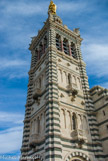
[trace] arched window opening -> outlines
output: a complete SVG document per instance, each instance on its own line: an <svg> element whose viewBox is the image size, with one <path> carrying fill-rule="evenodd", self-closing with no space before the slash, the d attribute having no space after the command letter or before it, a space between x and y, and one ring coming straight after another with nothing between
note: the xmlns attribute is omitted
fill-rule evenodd
<svg viewBox="0 0 108 161"><path fill-rule="evenodd" d="M65 113L63 109L61 111L61 126L62 128L66 128L65 115Z"/></svg>
<svg viewBox="0 0 108 161"><path fill-rule="evenodd" d="M36 48L35 53L35 57L38 58L38 50Z"/></svg>
<svg viewBox="0 0 108 161"><path fill-rule="evenodd" d="M104 117L106 115L104 109L103 112Z"/></svg>
<svg viewBox="0 0 108 161"><path fill-rule="evenodd" d="M72 41L71 46L71 53L73 58L77 59L76 48L75 49L75 45Z"/></svg>
<svg viewBox="0 0 108 161"><path fill-rule="evenodd" d="M72 118L73 126L73 130L76 130L77 123L76 118L76 116L74 112Z"/></svg>
<svg viewBox="0 0 108 161"><path fill-rule="evenodd" d="M63 46L65 54L69 55L69 49L68 40L65 38L63 41Z"/></svg>
<svg viewBox="0 0 108 161"><path fill-rule="evenodd" d="M78 114L78 127L81 131L83 127L82 126L82 119L80 114Z"/></svg>
<svg viewBox="0 0 108 161"><path fill-rule="evenodd" d="M71 116L69 111L67 111L66 120L66 125L67 127L66 128L70 130L71 128Z"/></svg>
<svg viewBox="0 0 108 161"><path fill-rule="evenodd" d="M68 74L68 83L70 86L71 82L71 76L72 75Z"/></svg>
<svg viewBox="0 0 108 161"><path fill-rule="evenodd" d="M36 64L38 56L38 50L36 48L34 58L34 66Z"/></svg>
<svg viewBox="0 0 108 161"><path fill-rule="evenodd" d="M35 49L35 53L33 53L32 58L31 68L32 66L33 68L36 64L38 56L38 51L39 50Z"/></svg>
<svg viewBox="0 0 108 161"><path fill-rule="evenodd" d="M72 79L72 83L77 84L76 82L76 78L73 74Z"/></svg>
<svg viewBox="0 0 108 161"><path fill-rule="evenodd" d="M87 132L88 132L88 127L87 120L86 116L83 116L83 130Z"/></svg>
<svg viewBox="0 0 108 161"><path fill-rule="evenodd" d="M59 34L56 34L56 48L61 51L61 39Z"/></svg>
<svg viewBox="0 0 108 161"><path fill-rule="evenodd" d="M42 41L39 46L39 60L43 54L43 48Z"/></svg>
<svg viewBox="0 0 108 161"><path fill-rule="evenodd" d="M66 79L67 75L66 77L66 73L67 72L63 71L63 82L66 83Z"/></svg>
<svg viewBox="0 0 108 161"><path fill-rule="evenodd" d="M40 132L40 120L38 116L37 121L37 126L38 124L37 130L38 135Z"/></svg>
<svg viewBox="0 0 108 161"><path fill-rule="evenodd" d="M59 82L62 82L62 72L59 68L58 73Z"/></svg>
<svg viewBox="0 0 108 161"><path fill-rule="evenodd" d="M45 49L46 49L48 45L47 40L47 36L45 36L44 41L44 51L45 53Z"/></svg>

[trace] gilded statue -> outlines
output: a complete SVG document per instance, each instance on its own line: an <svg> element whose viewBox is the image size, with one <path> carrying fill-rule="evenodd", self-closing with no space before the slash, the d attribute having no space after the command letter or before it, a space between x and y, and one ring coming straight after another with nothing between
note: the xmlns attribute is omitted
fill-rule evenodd
<svg viewBox="0 0 108 161"><path fill-rule="evenodd" d="M50 1L49 10L48 9L49 13L56 14L56 6L53 2L52 0Z"/></svg>

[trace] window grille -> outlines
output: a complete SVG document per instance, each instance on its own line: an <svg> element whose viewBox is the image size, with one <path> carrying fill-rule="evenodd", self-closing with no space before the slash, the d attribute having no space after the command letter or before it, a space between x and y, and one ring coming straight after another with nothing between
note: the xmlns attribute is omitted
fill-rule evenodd
<svg viewBox="0 0 108 161"><path fill-rule="evenodd" d="M69 48L68 41L69 40L65 39L63 41L63 46L65 54L69 55Z"/></svg>
<svg viewBox="0 0 108 161"><path fill-rule="evenodd" d="M56 37L56 48L61 51L61 42L60 35L57 34Z"/></svg>
<svg viewBox="0 0 108 161"><path fill-rule="evenodd" d="M77 59L77 57L75 45L74 43L71 43L71 53L73 58Z"/></svg>

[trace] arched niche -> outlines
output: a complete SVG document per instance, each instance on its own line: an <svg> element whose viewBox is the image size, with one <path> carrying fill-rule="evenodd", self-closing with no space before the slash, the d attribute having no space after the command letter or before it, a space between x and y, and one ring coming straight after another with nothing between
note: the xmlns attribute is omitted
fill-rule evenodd
<svg viewBox="0 0 108 161"><path fill-rule="evenodd" d="M61 116L60 114L61 118L61 126L62 128L66 128L65 119L65 113L64 109L61 109Z"/></svg>
<svg viewBox="0 0 108 161"><path fill-rule="evenodd" d="M71 115L69 111L67 111L66 118L66 128L69 130L71 130Z"/></svg>
<svg viewBox="0 0 108 161"><path fill-rule="evenodd" d="M77 129L77 117L75 113L73 113L72 118L72 129L75 130Z"/></svg>
<svg viewBox="0 0 108 161"><path fill-rule="evenodd" d="M59 83L63 82L62 81L62 70L60 69L58 69L58 75Z"/></svg>
<svg viewBox="0 0 108 161"><path fill-rule="evenodd" d="M71 74L69 72L68 77L68 84L70 85L72 81Z"/></svg>

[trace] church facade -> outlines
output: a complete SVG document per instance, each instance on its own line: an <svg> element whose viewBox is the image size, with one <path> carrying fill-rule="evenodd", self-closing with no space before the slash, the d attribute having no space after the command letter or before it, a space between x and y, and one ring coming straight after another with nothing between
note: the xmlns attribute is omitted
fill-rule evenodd
<svg viewBox="0 0 108 161"><path fill-rule="evenodd" d="M25 113L23 136L21 151L21 161L25 160L30 161L98 161L108 161L108 152L107 148L108 144L108 133L103 137L102 132L101 126L105 124L106 128L108 123L108 112L106 113L108 107L107 104L107 95L108 91L106 89L105 96L106 104L101 104L101 109L105 108L104 110L106 117L103 124L101 124L100 114L97 115L96 112L100 113L100 108L98 101L102 101L104 99L99 99L104 92L101 93L98 99L98 91L101 91L98 86L90 90L88 83L88 78L86 72L86 65L83 60L80 48L82 40L79 30L77 28L72 31L65 25L63 25L61 18L57 16L56 11L56 6L51 0L49 7L48 14L48 18L44 24L43 28L39 31L37 36L32 38L32 43L31 41L30 48L32 57L31 62L31 67L29 73L29 78L27 98Z"/></svg>

